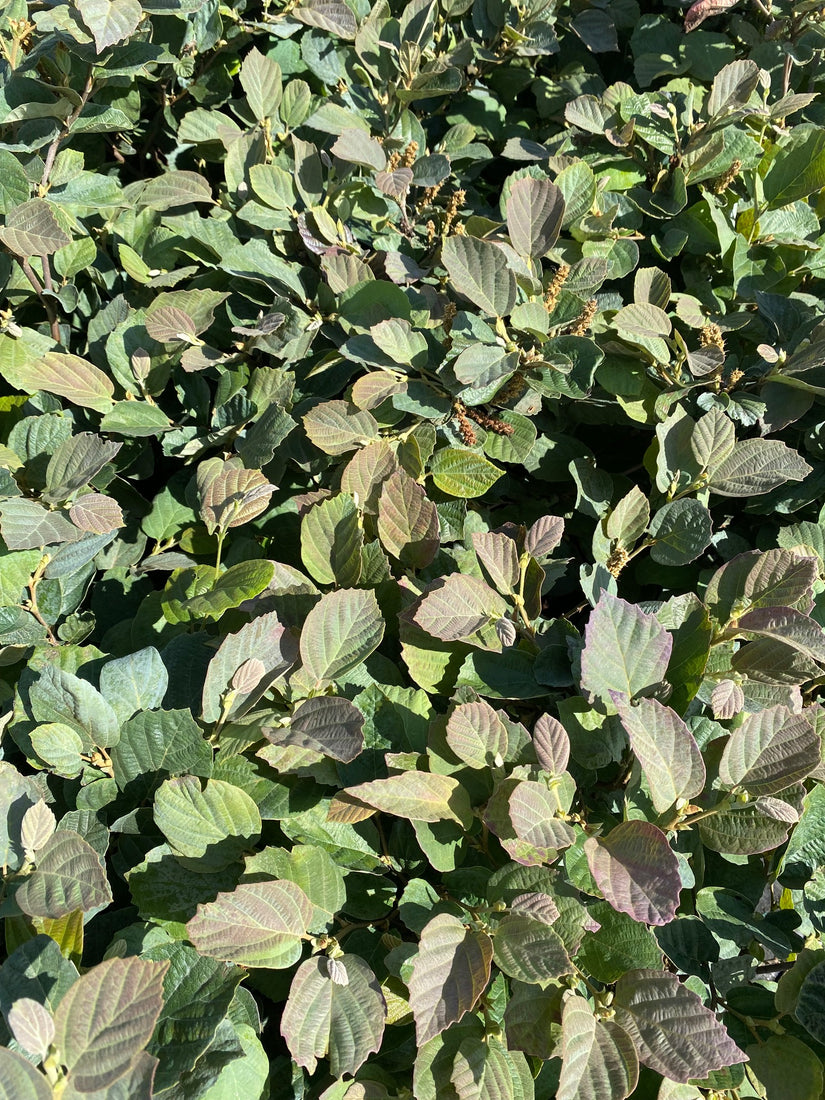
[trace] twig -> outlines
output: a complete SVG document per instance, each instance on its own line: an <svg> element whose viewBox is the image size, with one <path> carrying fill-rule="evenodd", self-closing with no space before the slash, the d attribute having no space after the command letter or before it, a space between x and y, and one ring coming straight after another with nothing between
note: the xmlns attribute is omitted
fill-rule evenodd
<svg viewBox="0 0 825 1100"><path fill-rule="evenodd" d="M47 315L53 340L57 343L61 342L59 323L56 311L52 302L46 297L43 286L34 271L28 258L17 258L25 275L38 297ZM51 290L51 273L46 256L41 257L43 262L44 280L47 284L46 290Z"/></svg>
<svg viewBox="0 0 825 1100"><path fill-rule="evenodd" d="M78 104L66 118L60 132L52 141L47 151L39 188L41 196L48 190L49 179L57 155L63 142L82 112L90 96L94 86L93 71L91 66Z"/></svg>

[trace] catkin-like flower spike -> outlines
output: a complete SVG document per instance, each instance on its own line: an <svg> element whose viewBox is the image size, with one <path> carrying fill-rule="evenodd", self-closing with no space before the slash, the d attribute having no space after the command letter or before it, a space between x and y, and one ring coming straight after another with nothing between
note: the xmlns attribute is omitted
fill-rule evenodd
<svg viewBox="0 0 825 1100"><path fill-rule="evenodd" d="M569 334L576 336L582 336L586 335L598 308L598 304L596 299L592 298L588 300L583 312L571 328Z"/></svg>

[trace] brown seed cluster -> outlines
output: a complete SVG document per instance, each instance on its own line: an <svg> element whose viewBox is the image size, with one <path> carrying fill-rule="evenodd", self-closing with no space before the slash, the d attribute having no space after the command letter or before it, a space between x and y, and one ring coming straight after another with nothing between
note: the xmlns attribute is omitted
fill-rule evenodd
<svg viewBox="0 0 825 1100"><path fill-rule="evenodd" d="M459 209L463 204L466 197L466 193L463 189L459 189L451 195L446 206L442 228L442 235L448 235L458 214Z"/></svg>
<svg viewBox="0 0 825 1100"><path fill-rule="evenodd" d="M571 327L569 331L569 335L582 336L586 335L593 320L597 312L598 304L596 299L590 298L586 304L583 312L577 320Z"/></svg>
<svg viewBox="0 0 825 1100"><path fill-rule="evenodd" d="M738 368L737 368L732 371L725 387L726 392L734 389L744 376L744 371Z"/></svg>
<svg viewBox="0 0 825 1100"><path fill-rule="evenodd" d="M446 335L449 335L451 331L453 321L457 313L457 305L453 302L449 302L444 306L442 323Z"/></svg>
<svg viewBox="0 0 825 1100"><path fill-rule="evenodd" d="M471 447L475 445L477 441L477 436L468 418L466 409L464 405L460 400L456 400L453 409L453 415L458 425L458 431L465 445Z"/></svg>
<svg viewBox="0 0 825 1100"><path fill-rule="evenodd" d="M401 166L407 168L411 168L417 158L418 149L419 147L417 142L413 140L409 142L404 152L401 162Z"/></svg>
<svg viewBox="0 0 825 1100"><path fill-rule="evenodd" d="M628 551L621 546L612 551L606 562L606 569L614 578L618 577L626 565L629 559Z"/></svg>
<svg viewBox="0 0 825 1100"><path fill-rule="evenodd" d="M514 430L513 426L498 418L489 415L476 408L467 408L465 411L467 416L486 429L503 436L509 436L513 434Z"/></svg>
<svg viewBox="0 0 825 1100"><path fill-rule="evenodd" d="M722 331L718 325L709 321L702 328L700 332L700 346L704 348L711 347L717 348L724 353L725 351L725 345Z"/></svg>
<svg viewBox="0 0 825 1100"><path fill-rule="evenodd" d="M496 402L503 404L515 399L520 398L526 388L526 382L524 376L521 372L517 371L513 375L501 388L496 395Z"/></svg>
<svg viewBox="0 0 825 1100"><path fill-rule="evenodd" d="M390 156L387 165L387 172L393 172L401 163L402 156L400 152L394 151Z"/></svg>
<svg viewBox="0 0 825 1100"><path fill-rule="evenodd" d="M742 167L742 163L740 159L735 159L731 164L727 171L714 182L713 187L714 194L722 194L731 185L738 175Z"/></svg>
<svg viewBox="0 0 825 1100"><path fill-rule="evenodd" d="M422 199L422 205L431 205L440 192L444 184L445 180L441 180L436 184L425 189Z"/></svg>
<svg viewBox="0 0 825 1100"><path fill-rule="evenodd" d="M559 294L569 274L570 270L569 265L561 264L558 269L544 296L544 306L548 313L552 313L555 308Z"/></svg>

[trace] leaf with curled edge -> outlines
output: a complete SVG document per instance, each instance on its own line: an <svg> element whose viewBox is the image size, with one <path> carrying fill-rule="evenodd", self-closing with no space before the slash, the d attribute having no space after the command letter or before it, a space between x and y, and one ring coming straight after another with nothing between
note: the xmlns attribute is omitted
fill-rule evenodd
<svg viewBox="0 0 825 1100"><path fill-rule="evenodd" d="M741 615L734 625L737 632L748 637L767 638L779 641L820 664L825 664L825 632L814 619L792 608L773 607L771 608L758 608Z"/></svg>
<svg viewBox="0 0 825 1100"><path fill-rule="evenodd" d="M540 782L525 780L516 783L508 797L508 816L518 841L506 844L507 849L517 862L528 864L549 862L555 859L559 850L571 846L575 840L575 832L560 815L564 808L555 790Z"/></svg>
<svg viewBox="0 0 825 1100"><path fill-rule="evenodd" d="M55 1012L55 1045L60 1052L61 1064L67 1067L69 1081L78 1092L94 1092L107 1089L129 1070L149 1042L163 1006L163 980L169 967L168 961L157 962L131 957L105 960L90 969L75 982L61 1000Z"/></svg>
<svg viewBox="0 0 825 1100"><path fill-rule="evenodd" d="M710 1009L674 975L661 970L631 970L621 977L616 986L613 1005L616 1011L616 1020L631 1037L643 1063L670 1080L685 1083L692 1079L704 1079L714 1070L745 1062L746 1057Z"/></svg>
<svg viewBox="0 0 825 1100"><path fill-rule="evenodd" d="M549 515L540 518L534 522L527 532L525 543L525 549L536 558L540 558L550 554L560 542L564 532L565 522L563 518Z"/></svg>
<svg viewBox="0 0 825 1100"><path fill-rule="evenodd" d="M198 905L196 915L187 922L187 936L200 954L245 966L278 969L289 967L299 959L307 931L313 919L314 906L301 888L291 880L271 880L264 882L242 883L232 891L219 893L214 901Z"/></svg>
<svg viewBox="0 0 825 1100"><path fill-rule="evenodd" d="M739 0L697 0L686 12L684 20L684 28L687 33L694 30L706 19L729 10L737 4Z"/></svg>
<svg viewBox="0 0 825 1100"><path fill-rule="evenodd" d="M753 550L736 556L717 569L709 581L705 592L704 601L711 614L722 624L758 608L781 607L793 608L808 614L813 606L813 588L818 576L817 558L812 555L801 555L789 549L776 548L766 551Z"/></svg>
<svg viewBox="0 0 825 1100"><path fill-rule="evenodd" d="M409 1000L416 1026L416 1037L419 1047L457 1022L475 1006L489 983L493 953L492 939L484 932L468 930L459 918L447 913L440 913L431 919L422 930L418 953L413 960L409 987Z"/></svg>
<svg viewBox="0 0 825 1100"><path fill-rule="evenodd" d="M263 664L263 670L254 685L231 686L235 693L226 711L230 720L249 710L277 679L286 673L297 658L298 648L294 635L286 630L276 612L270 612L253 619L235 633L226 636L209 663L203 687L202 704L202 716L206 722L215 722L219 720L232 679L239 668L249 659L256 658Z"/></svg>
<svg viewBox="0 0 825 1100"><path fill-rule="evenodd" d="M340 794L356 800L374 811L379 811L410 820L433 823L449 819L468 829L473 819L468 793L454 777L429 772L407 771L400 774L367 782L344 789Z"/></svg>
<svg viewBox="0 0 825 1100"><path fill-rule="evenodd" d="M36 198L20 204L7 211L5 227L0 228L0 239L13 254L24 258L51 254L71 243L71 239L59 223L52 210L52 206L44 199Z"/></svg>
<svg viewBox="0 0 825 1100"><path fill-rule="evenodd" d="M305 0L305 2L291 10L290 17L309 26L330 32L346 40L350 40L355 37L357 26L355 17L349 7L339 0Z"/></svg>
<svg viewBox="0 0 825 1100"><path fill-rule="evenodd" d="M338 1079L345 1074L355 1074L371 1054L380 1049L385 1027L386 1003L375 974L363 959L353 954L344 954L336 958L316 957L303 962L294 976L283 1011L280 1030L294 1061L312 1074L316 1070L318 1059L328 1057L330 1073Z"/></svg>
<svg viewBox="0 0 825 1100"><path fill-rule="evenodd" d="M91 432L82 432L63 441L50 458L46 474L47 491L42 494L44 499L53 503L65 500L79 489L88 484L95 475L101 471L106 464L112 461L121 449L122 444L105 440Z"/></svg>
<svg viewBox="0 0 825 1100"><path fill-rule="evenodd" d="M785 706L775 706L748 716L743 723L730 734L719 765L719 777L722 783L730 787L743 786L751 795L772 795L807 777L821 762L821 742L817 731L805 714L795 714Z"/></svg>
<svg viewBox="0 0 825 1100"><path fill-rule="evenodd" d="M341 400L333 400L319 403L303 416L304 429L311 443L328 455L341 455L357 449L379 439L379 425L375 418L369 411L357 408L349 402Z"/></svg>
<svg viewBox="0 0 825 1100"><path fill-rule="evenodd" d="M666 924L675 917L682 885L677 857L671 848L664 833L652 823L632 819L619 824L604 837L590 837L585 843L584 848L591 873L603 895L615 910L626 913L639 922L654 925Z"/></svg>
<svg viewBox="0 0 825 1100"><path fill-rule="evenodd" d="M619 706L619 718L629 738L632 750L638 759L648 784L656 813L663 813L681 799L690 799L701 793L704 788L706 776L704 763L694 736L680 717L672 710L654 699L640 699L635 706Z"/></svg>
<svg viewBox="0 0 825 1100"><path fill-rule="evenodd" d="M508 231L512 245L521 256L539 260L552 248L558 238L564 216L565 206L564 197L559 187L546 178L528 177L519 178L513 183L506 201L506 215Z"/></svg>
<svg viewBox="0 0 825 1100"><path fill-rule="evenodd" d="M244 468L239 460L224 461L216 458L203 463L197 469L197 484L201 514L210 534L218 530L224 530L242 525L262 514L267 509L274 487L261 471Z"/></svg>
<svg viewBox="0 0 825 1100"><path fill-rule="evenodd" d="M555 1100L623 1100L633 1092L637 1083L639 1070L638 1058L633 1042L625 1030L615 1020L597 1020L586 999L571 992L567 994L562 1011L562 1026L561 1047L562 1067Z"/></svg>
<svg viewBox="0 0 825 1100"><path fill-rule="evenodd" d="M520 573L518 553L515 541L507 534L500 532L473 532L472 537L473 548L485 572L500 593L509 594L518 584Z"/></svg>

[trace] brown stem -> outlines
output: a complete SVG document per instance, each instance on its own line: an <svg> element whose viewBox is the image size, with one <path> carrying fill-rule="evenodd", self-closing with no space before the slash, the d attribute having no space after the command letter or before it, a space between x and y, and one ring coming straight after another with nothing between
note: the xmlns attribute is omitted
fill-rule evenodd
<svg viewBox="0 0 825 1100"><path fill-rule="evenodd" d="M47 315L53 340L57 343L61 342L59 322L53 303L45 295L43 286L32 268L29 260L25 258L17 258L25 275L38 297ZM47 259L43 256L44 279L47 283L47 289L51 290L51 274Z"/></svg>
<svg viewBox="0 0 825 1100"><path fill-rule="evenodd" d="M39 188L41 195L45 193L48 188L50 175L57 155L63 142L68 135L72 127L84 109L93 89L94 84L91 66L78 104L65 119L63 126L51 143L47 151Z"/></svg>

